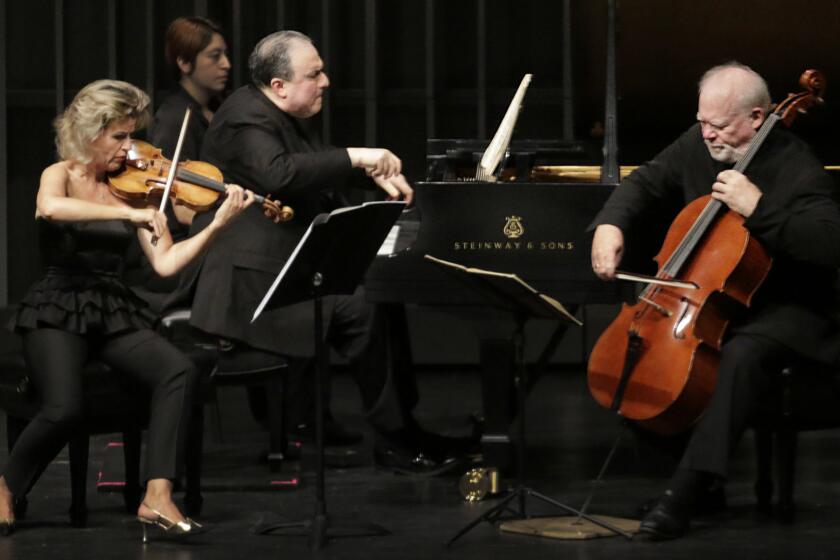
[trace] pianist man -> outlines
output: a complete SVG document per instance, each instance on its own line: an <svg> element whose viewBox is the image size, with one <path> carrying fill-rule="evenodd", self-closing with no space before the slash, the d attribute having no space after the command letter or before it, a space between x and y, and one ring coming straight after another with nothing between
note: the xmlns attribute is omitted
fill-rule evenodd
<svg viewBox="0 0 840 560"><path fill-rule="evenodd" d="M650 161L627 178L615 191L597 217L591 255L594 272L604 280L613 279L622 257L625 235L644 212L658 201L675 195L685 203L708 193L745 218L744 225L774 257L773 267L745 316L732 325L721 351L717 385L707 409L692 431L680 463L662 495L642 521L640 530L655 539L675 538L687 531L692 511L724 506L723 485L730 453L744 431L751 411L766 392L771 376L779 374L780 366L796 354L828 363L836 363L840 343L836 324L825 314L834 300L833 286L840 260L840 212L832 197L833 183L806 144L785 129L774 129L743 175L731 166L741 158L767 116L770 97L764 79L749 67L733 62L709 69L700 80L697 123Z"/></svg>
<svg viewBox="0 0 840 560"><path fill-rule="evenodd" d="M201 159L219 167L228 181L237 180L260 194L270 195L295 209L295 220L276 226L258 210L246 214L207 255L195 283L191 323L200 329L252 347L290 357L294 368L309 368L314 351L312 305L306 302L266 312L252 325L250 321L252 313L315 215L346 205L340 188L352 182L374 185L386 192L387 198L411 200L413 191L401 173L401 161L387 149L327 147L312 132L309 120L321 110L324 90L330 85L322 61L310 38L296 31L278 31L259 41L248 60L252 83L235 91L219 108L206 134ZM324 305L327 342L350 361L368 419L376 430L375 459L379 465L410 474L434 474L455 466L449 447L457 443L421 429L411 413L418 395L410 366L394 374L386 365L381 312L366 303L361 289L355 295L326 298ZM195 221L197 229L210 219L200 215Z"/></svg>

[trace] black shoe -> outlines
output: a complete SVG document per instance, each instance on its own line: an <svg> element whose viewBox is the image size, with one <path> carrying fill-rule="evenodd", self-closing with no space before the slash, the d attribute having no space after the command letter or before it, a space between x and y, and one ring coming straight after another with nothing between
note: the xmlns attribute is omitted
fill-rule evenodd
<svg viewBox="0 0 840 560"><path fill-rule="evenodd" d="M0 536L6 537L11 535L14 533L16 526L15 520L11 519L12 520L0 520Z"/></svg>
<svg viewBox="0 0 840 560"><path fill-rule="evenodd" d="M727 507L727 502L725 490L724 486L717 486L701 492L697 495L695 504L692 509L694 515L702 516L709 515L714 515L725 511ZM655 506L661 498L657 497L648 500L637 507L637 517L645 517Z"/></svg>
<svg viewBox="0 0 840 560"><path fill-rule="evenodd" d="M324 426L324 446L352 446L360 444L365 439L361 432L347 428L340 423L331 419L326 419ZM315 428L314 423L301 423L296 426L295 432L289 435L290 441L297 441L312 442L315 438Z"/></svg>
<svg viewBox="0 0 840 560"><path fill-rule="evenodd" d="M434 476L442 474L456 468L461 462L458 458L444 454L440 455L419 449L400 446L378 441L374 448L374 461L377 467L390 469L399 474L422 476Z"/></svg>
<svg viewBox="0 0 840 560"><path fill-rule="evenodd" d="M480 452L480 436L447 436L428 431L418 427L412 434L412 439L418 447L440 455L451 455L457 457L463 457L470 454Z"/></svg>
<svg viewBox="0 0 840 560"><path fill-rule="evenodd" d="M689 528L690 516L690 505L676 501L667 490L664 496L660 497L648 514L641 520L639 532L653 540L666 540L678 538L684 535Z"/></svg>
<svg viewBox="0 0 840 560"><path fill-rule="evenodd" d="M480 453L480 440L482 431L475 428L470 436L448 436L429 431L423 428L412 416L405 420L405 427L396 432L385 434L388 439L400 445L413 445L428 452L462 457L471 453Z"/></svg>
<svg viewBox="0 0 840 560"><path fill-rule="evenodd" d="M727 500L724 486L720 485L708 489L702 492L697 496L695 505L693 510L695 515L712 515L723 512L727 507Z"/></svg>

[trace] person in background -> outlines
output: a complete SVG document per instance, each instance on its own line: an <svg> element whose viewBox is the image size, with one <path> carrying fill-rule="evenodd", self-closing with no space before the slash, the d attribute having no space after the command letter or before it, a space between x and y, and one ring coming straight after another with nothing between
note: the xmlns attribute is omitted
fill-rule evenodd
<svg viewBox="0 0 840 560"><path fill-rule="evenodd" d="M192 112L180 152L180 161L199 160L204 136L229 79L231 66L228 57L227 45L219 25L208 19L196 15L175 19L166 30L164 52L174 87L157 110L147 132L147 141L161 150L164 157L173 158L186 109L190 108ZM145 300L159 313L167 306L189 306L188 294L172 297L178 286L179 277L162 278L156 275L142 255L141 247L135 243L129 246L126 256L125 280L139 296ZM175 241L185 239L189 234L189 227L195 212L184 205L167 205L166 214L170 233Z"/></svg>
<svg viewBox="0 0 840 560"><path fill-rule="evenodd" d="M162 150L164 157L173 158L186 108L192 108L192 114L182 146L181 160L198 160L205 135L215 112L221 102L223 93L229 80L231 66L228 56L228 48L220 27L211 20L197 16L178 18L169 25L165 38L165 53L166 61L176 85L157 110L149 130L148 138L151 143Z"/></svg>

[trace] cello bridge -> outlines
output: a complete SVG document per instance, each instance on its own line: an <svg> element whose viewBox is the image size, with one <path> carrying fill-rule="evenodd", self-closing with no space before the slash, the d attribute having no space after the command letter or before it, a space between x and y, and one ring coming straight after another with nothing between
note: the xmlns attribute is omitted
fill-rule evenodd
<svg viewBox="0 0 840 560"><path fill-rule="evenodd" d="M649 299L640 295L639 300L649 305L666 317L670 317L674 314L671 311Z"/></svg>

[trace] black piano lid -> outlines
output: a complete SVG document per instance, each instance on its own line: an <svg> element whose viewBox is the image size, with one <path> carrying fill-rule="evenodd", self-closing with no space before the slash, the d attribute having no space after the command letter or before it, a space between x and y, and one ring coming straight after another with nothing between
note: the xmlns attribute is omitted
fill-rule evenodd
<svg viewBox="0 0 840 560"><path fill-rule="evenodd" d="M627 291L620 282L601 282L590 269L591 235L585 230L619 181L617 126L617 105L615 0L607 0L607 11L605 103L601 183L517 183L437 182L417 183L415 196L420 222L417 238L410 248L392 257L377 258L369 270L365 283L368 299L373 301L454 304L483 304L477 297L422 259L427 254L467 266L515 273L539 290L567 304L617 302ZM432 140L427 142L428 174L432 178L451 170L450 157L470 152L475 141ZM564 160L584 148L572 139L571 120L567 119L562 139L552 143L558 149L552 156ZM513 157L518 177L530 176L524 168L532 157ZM518 221L522 229L521 236L513 238L505 230L509 221ZM551 141L538 140L533 148L553 146ZM530 142L521 140L510 150L515 155L518 145ZM467 162L467 167L474 167L474 162Z"/></svg>
<svg viewBox="0 0 840 560"><path fill-rule="evenodd" d="M614 188L612 184L440 182L416 183L415 199L420 220L416 238L409 248L390 257L378 257L369 270L366 279L366 294L371 301L390 302L397 301L430 304L455 305L481 304L480 299L423 259L425 253L467 266L517 274L537 289L565 303L605 303L619 300L617 284L600 281L590 269L591 234L585 230Z"/></svg>

